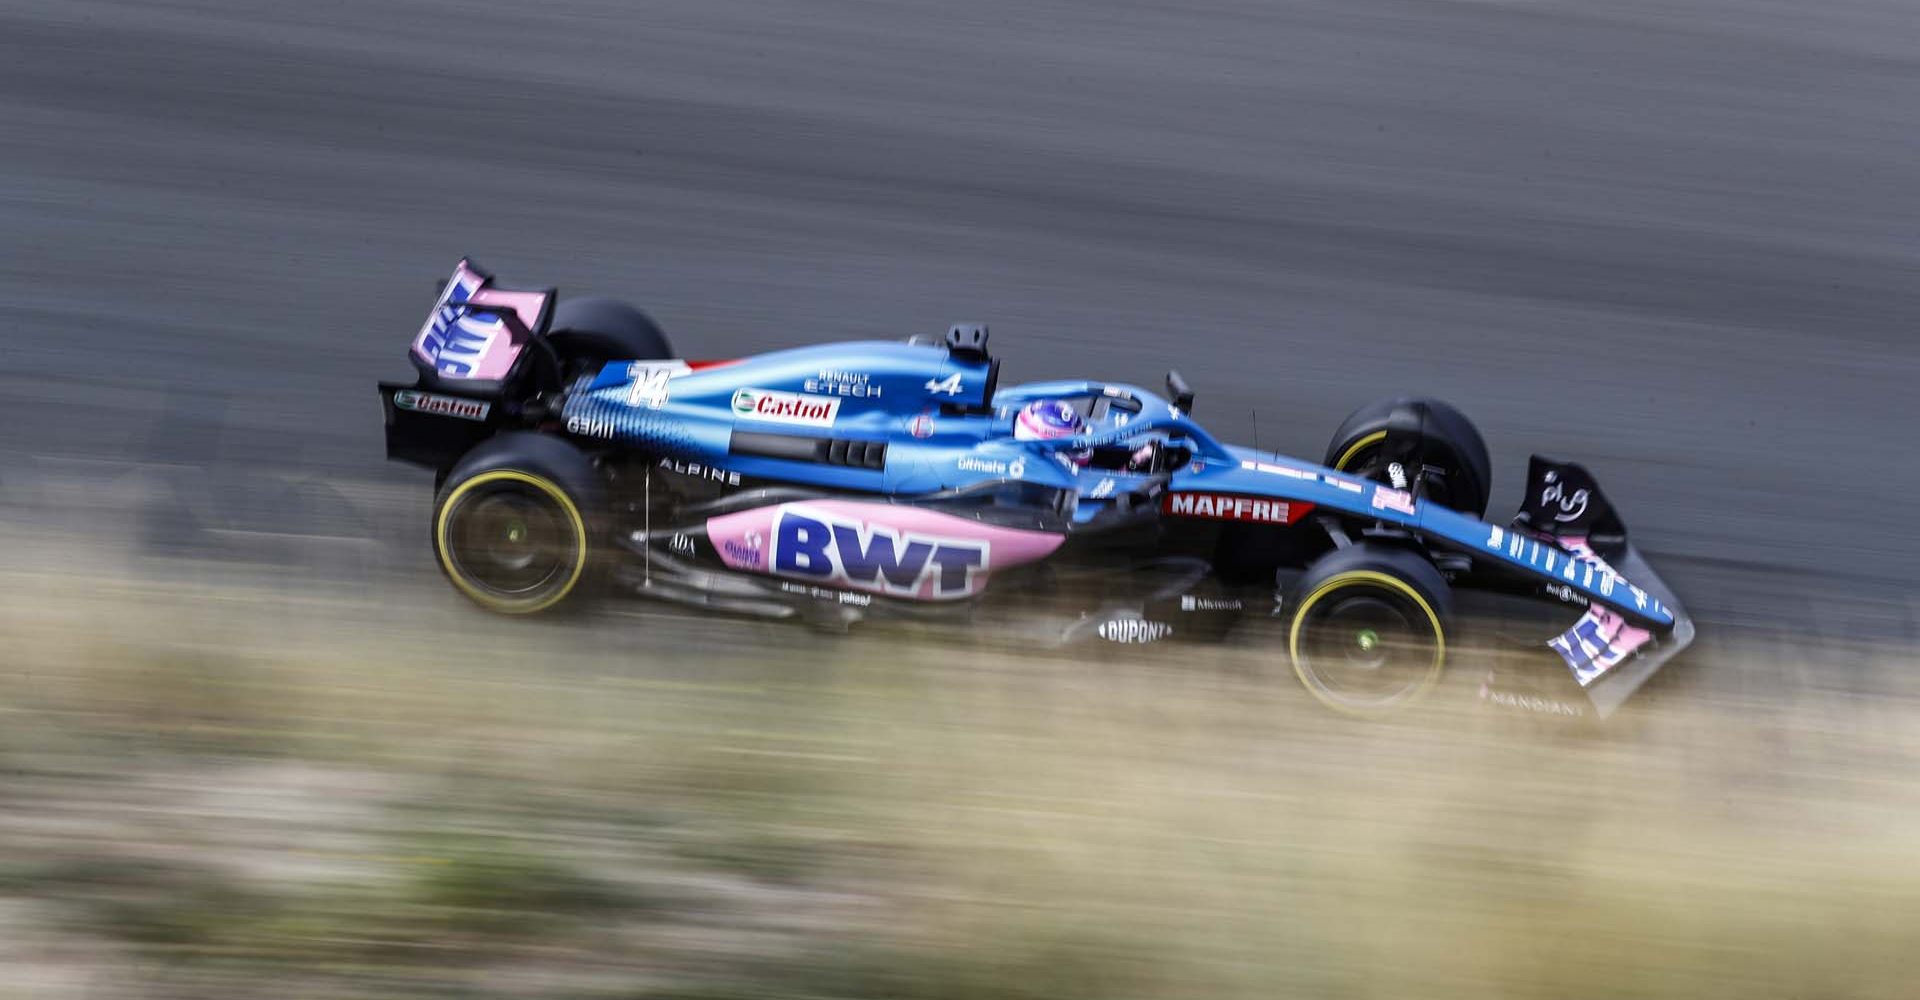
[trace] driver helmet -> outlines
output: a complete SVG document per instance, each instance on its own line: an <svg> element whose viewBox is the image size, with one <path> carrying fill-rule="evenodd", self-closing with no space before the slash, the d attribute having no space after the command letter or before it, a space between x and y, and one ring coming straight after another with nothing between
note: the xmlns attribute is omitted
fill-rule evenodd
<svg viewBox="0 0 1920 1000"><path fill-rule="evenodd" d="M1016 440L1048 440L1074 436L1084 432L1085 422L1074 405L1063 399L1041 399L1028 404L1017 413L1014 430Z"/></svg>
<svg viewBox="0 0 1920 1000"><path fill-rule="evenodd" d="M1061 399L1042 399L1029 403L1018 412L1014 424L1015 440L1049 440L1080 435L1086 432L1086 421L1069 401ZM1091 456L1089 452L1079 451L1068 454L1075 463L1085 464Z"/></svg>

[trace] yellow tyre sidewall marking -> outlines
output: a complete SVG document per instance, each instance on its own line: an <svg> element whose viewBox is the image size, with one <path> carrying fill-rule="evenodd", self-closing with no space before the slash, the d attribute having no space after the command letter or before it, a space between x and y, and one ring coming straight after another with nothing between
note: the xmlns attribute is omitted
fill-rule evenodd
<svg viewBox="0 0 1920 1000"><path fill-rule="evenodd" d="M1446 650L1444 631L1438 615L1429 601L1407 582L1395 576L1373 570L1353 570L1334 575L1321 583L1304 599L1294 614L1289 636L1289 653L1296 676L1315 698L1334 710L1351 715L1365 715L1415 700L1434 685L1443 670ZM1333 701L1303 669L1298 647L1302 628L1309 610L1322 598L1336 591L1360 584L1378 584L1406 595L1424 612L1432 625L1436 648L1432 666L1411 695L1371 711L1359 709Z"/></svg>
<svg viewBox="0 0 1920 1000"><path fill-rule="evenodd" d="M1346 471L1348 463L1363 449L1384 440L1387 436L1387 431L1381 430L1364 436L1346 449L1333 466L1337 471Z"/></svg>
<svg viewBox="0 0 1920 1000"><path fill-rule="evenodd" d="M495 470L481 473L463 482L450 494L437 513L435 530L441 561L449 577L460 590L485 607L502 613L527 614L548 608L566 597L577 584L584 572L589 555L589 538L584 519L570 497L555 483L544 477L517 470ZM517 482L531 486L553 498L566 514L574 529L578 555L566 584L552 594L531 602L505 599L478 588L464 578L451 557L448 534L450 514L468 493L478 487L497 482Z"/></svg>

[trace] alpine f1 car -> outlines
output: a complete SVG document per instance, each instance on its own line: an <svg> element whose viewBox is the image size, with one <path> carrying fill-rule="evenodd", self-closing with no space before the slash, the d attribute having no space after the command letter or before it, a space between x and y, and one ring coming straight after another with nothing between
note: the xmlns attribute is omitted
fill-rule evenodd
<svg viewBox="0 0 1920 1000"><path fill-rule="evenodd" d="M381 383L388 457L434 470L433 551L450 582L483 608L516 615L544 611L606 586L719 612L798 619L837 629L872 618L970 619L1009 607L1055 639L1137 644L1221 638L1236 621L1254 618L1311 693L1337 710L1373 714L1412 700L1438 681L1454 636L1456 598L1488 594L1564 615L1532 643L1548 666L1481 685L1481 698L1531 711L1604 717L1692 639L1694 629L1672 594L1648 567L1590 474L1579 465L1533 457L1524 506L1506 525L1485 522L1491 462L1478 430L1458 411L1433 399L1390 399L1359 409L1338 427L1320 464L1222 443L1193 420L1194 393L1172 372L1164 395L1133 385L1070 380L1002 386L984 325L954 325L942 342L856 342L797 347L734 360L681 360L643 312L617 301L502 289L472 261L461 261L412 345L413 384Z"/></svg>

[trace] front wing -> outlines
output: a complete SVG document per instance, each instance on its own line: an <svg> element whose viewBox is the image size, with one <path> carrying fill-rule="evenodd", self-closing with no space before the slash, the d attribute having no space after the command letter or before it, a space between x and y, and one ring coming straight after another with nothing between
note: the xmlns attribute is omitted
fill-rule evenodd
<svg viewBox="0 0 1920 1000"><path fill-rule="evenodd" d="M1533 579L1566 599L1586 604L1598 619L1617 618L1621 631L1562 636L1573 643L1568 649L1557 648L1602 718L1611 713L1652 674L1693 641L1695 628L1670 590L1633 546L1625 545L1609 564L1582 545L1559 543L1530 531L1494 525L1436 504L1421 501L1404 491L1306 464L1259 456L1235 447L1233 463L1202 459L1171 478L1165 503L1177 503L1185 494L1204 498L1219 508L1242 497L1284 502L1289 522L1316 508L1372 519L1400 527L1431 542ZM1251 509L1248 504L1235 503L1234 511ZM1619 635L1619 649L1606 644Z"/></svg>

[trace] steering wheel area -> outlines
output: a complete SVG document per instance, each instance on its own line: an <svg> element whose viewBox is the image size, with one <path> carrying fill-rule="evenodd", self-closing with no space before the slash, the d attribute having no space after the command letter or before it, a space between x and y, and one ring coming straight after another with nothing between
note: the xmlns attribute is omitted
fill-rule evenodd
<svg viewBox="0 0 1920 1000"><path fill-rule="evenodd" d="M1138 397L1117 388L1101 387L1081 397L1068 397L1086 422L1085 436L1106 442L1071 452L1086 469L1148 477L1164 477L1191 459L1192 449L1174 443L1167 429L1141 423L1135 433L1127 433L1146 408Z"/></svg>

